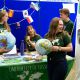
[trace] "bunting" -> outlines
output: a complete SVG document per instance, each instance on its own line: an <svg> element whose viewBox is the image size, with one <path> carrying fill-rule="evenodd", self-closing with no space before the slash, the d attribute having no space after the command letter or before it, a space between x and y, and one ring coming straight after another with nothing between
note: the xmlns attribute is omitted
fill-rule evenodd
<svg viewBox="0 0 80 80"><path fill-rule="evenodd" d="M27 20L29 24L33 22L33 20L31 16L30 15L26 17Z"/></svg>
<svg viewBox="0 0 80 80"><path fill-rule="evenodd" d="M9 18L10 17L13 17L14 12L15 11L10 9L8 13Z"/></svg>
<svg viewBox="0 0 80 80"><path fill-rule="evenodd" d="M20 22L25 21L23 20L28 20L26 21L30 24L35 21L33 20L32 15L35 11L39 11L40 7L39 9L39 2L34 2L36 3L32 2L30 3L29 8L28 8L25 10L16 10L10 9L6 6L5 1L6 0L4 0L4 4L3 8L0 9L0 11L3 11L8 10L8 14L9 18L10 18L14 17L14 13L17 12L22 12L23 16L23 19L19 21L9 24L9 25L16 24L19 29L20 27ZM29 15L29 12L28 11L32 8L33 9L34 9Z"/></svg>

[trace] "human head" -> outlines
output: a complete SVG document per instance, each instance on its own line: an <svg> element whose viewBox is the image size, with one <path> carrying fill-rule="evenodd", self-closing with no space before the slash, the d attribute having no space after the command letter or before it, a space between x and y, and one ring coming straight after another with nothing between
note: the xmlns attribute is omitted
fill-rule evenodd
<svg viewBox="0 0 80 80"><path fill-rule="evenodd" d="M61 17L64 21L67 17L68 19L70 15L69 9L65 8L59 10L60 12L60 19Z"/></svg>
<svg viewBox="0 0 80 80"><path fill-rule="evenodd" d="M50 23L50 27L49 31L51 36L54 36L56 33L64 31L63 30L63 22L61 18L56 17L52 19Z"/></svg>
<svg viewBox="0 0 80 80"><path fill-rule="evenodd" d="M36 35L36 31L34 29L32 25L27 26L27 30L26 28L27 32L27 35L32 36L32 35Z"/></svg>
<svg viewBox="0 0 80 80"><path fill-rule="evenodd" d="M63 31L63 27L64 25L62 20L60 18L58 25L57 32L62 32Z"/></svg>
<svg viewBox="0 0 80 80"><path fill-rule="evenodd" d="M3 22L7 22L8 18L8 13L5 11L0 11L0 22L5 23Z"/></svg>

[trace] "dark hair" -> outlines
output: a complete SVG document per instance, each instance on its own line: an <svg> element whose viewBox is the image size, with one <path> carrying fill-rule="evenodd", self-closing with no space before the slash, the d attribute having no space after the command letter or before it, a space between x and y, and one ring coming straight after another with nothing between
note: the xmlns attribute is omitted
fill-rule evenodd
<svg viewBox="0 0 80 80"><path fill-rule="evenodd" d="M0 11L0 22L2 22L2 18L4 17L7 12L5 11ZM9 31L10 31L10 28L7 22L4 22L3 24L5 28Z"/></svg>
<svg viewBox="0 0 80 80"><path fill-rule="evenodd" d="M50 27L48 33L46 34L46 38L49 38L54 39L56 35L57 28L59 23L59 20L62 20L60 18L56 17L52 19L50 23Z"/></svg>
<svg viewBox="0 0 80 80"><path fill-rule="evenodd" d="M34 31L34 35L36 35L36 32L32 25L28 25L26 29L26 34L27 36L30 35L28 31L29 28L32 28Z"/></svg>
<svg viewBox="0 0 80 80"><path fill-rule="evenodd" d="M70 12L69 9L65 8L59 10L61 14L62 13L63 13L69 17L70 16Z"/></svg>

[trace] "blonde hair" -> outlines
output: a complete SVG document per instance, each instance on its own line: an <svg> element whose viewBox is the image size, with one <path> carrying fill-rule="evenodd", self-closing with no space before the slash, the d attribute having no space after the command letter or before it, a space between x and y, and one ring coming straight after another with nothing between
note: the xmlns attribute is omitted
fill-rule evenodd
<svg viewBox="0 0 80 80"><path fill-rule="evenodd" d="M0 11L0 22L2 22L2 18L4 17L7 12L5 11ZM7 22L5 22L3 23L5 30L6 28L8 32L10 32L10 28Z"/></svg>

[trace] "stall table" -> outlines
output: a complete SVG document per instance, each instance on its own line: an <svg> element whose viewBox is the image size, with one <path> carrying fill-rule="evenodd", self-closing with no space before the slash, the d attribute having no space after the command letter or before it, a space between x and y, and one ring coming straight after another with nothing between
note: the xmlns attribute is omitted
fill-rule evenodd
<svg viewBox="0 0 80 80"><path fill-rule="evenodd" d="M48 60L44 59L40 61L31 60L29 61L25 61L23 60L23 56L9 59L7 60L1 60L2 56L0 58L0 80L48 80L47 69L47 61ZM66 56L67 58L68 68L68 72L66 76L67 76L74 62L74 58L70 57L71 56Z"/></svg>

